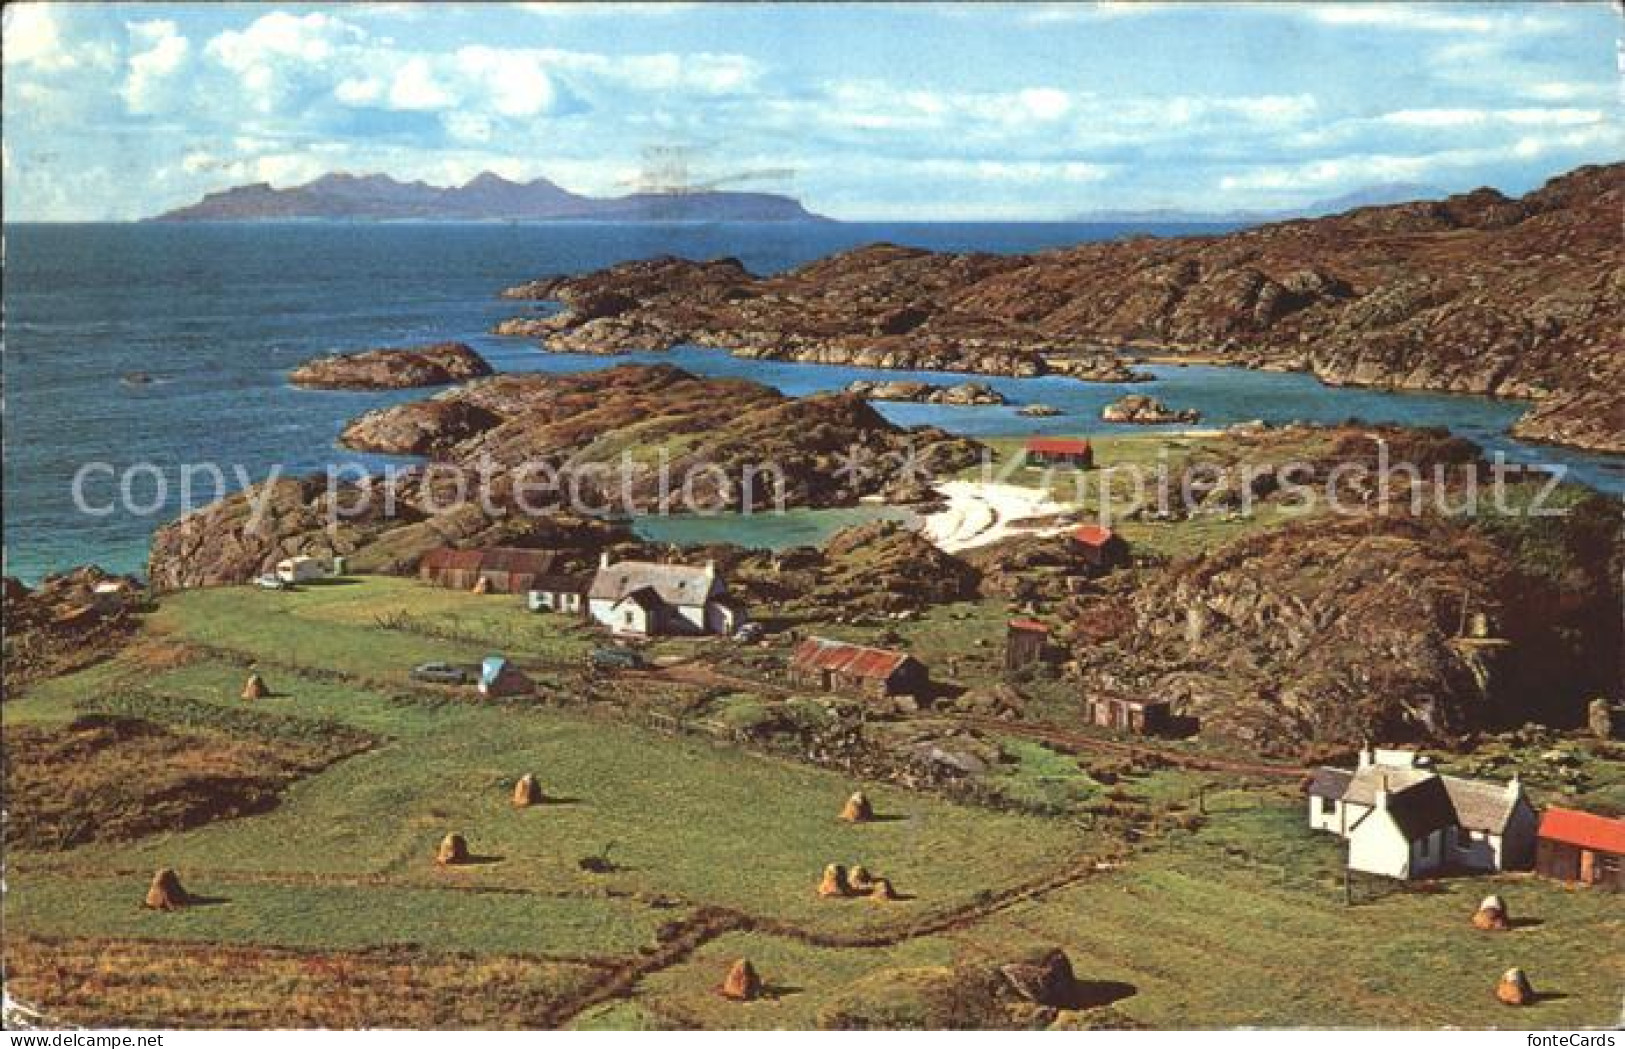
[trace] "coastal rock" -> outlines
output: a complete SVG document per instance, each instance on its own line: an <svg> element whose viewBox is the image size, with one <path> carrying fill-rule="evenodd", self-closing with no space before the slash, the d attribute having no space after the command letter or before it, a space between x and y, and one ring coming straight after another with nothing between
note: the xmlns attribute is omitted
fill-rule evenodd
<svg viewBox="0 0 1625 1049"><path fill-rule="evenodd" d="M1171 410L1159 400L1148 395L1130 394L1122 397L1103 408L1101 414L1102 421L1149 425L1181 423L1193 423L1199 421L1200 413L1193 409Z"/></svg>
<svg viewBox="0 0 1625 1049"><path fill-rule="evenodd" d="M1005 398L986 383L970 382L947 386L917 381L884 381L855 380L847 386L846 391L872 401L889 401L963 406L1002 405L1006 403Z"/></svg>
<svg viewBox="0 0 1625 1049"><path fill-rule="evenodd" d="M1022 417L1037 418L1055 417L1064 414L1061 410L1049 405L1041 403L1032 403L1018 409L1017 414Z"/></svg>
<svg viewBox="0 0 1625 1049"><path fill-rule="evenodd" d="M494 373L488 362L470 347L458 341L416 347L372 350L351 354L336 354L313 359L290 372L289 381L296 386L324 389L400 389L450 384Z"/></svg>
<svg viewBox="0 0 1625 1049"><path fill-rule="evenodd" d="M721 509L743 506L748 498L758 510L782 498L786 506L833 506L889 491L901 478L955 470L977 460L979 445L932 428L902 429L884 419L858 395L830 394L793 399L763 385L742 380L699 378L671 366L626 366L577 375L504 374L446 391L433 398L369 412L345 427L340 443L369 451L429 455L441 462L471 470L484 464L499 491L515 483L520 470L538 476L539 464L551 468L559 482L539 499L561 501L568 493L595 507L609 500L626 512L659 507Z"/></svg>
<svg viewBox="0 0 1625 1049"><path fill-rule="evenodd" d="M1288 221L1217 236L1123 239L1028 255L942 254L888 244L862 246L772 276L754 277L734 260L695 262L664 257L541 284L535 289L566 304L610 303L567 316L560 331L519 323L514 333L540 331L549 348L594 352L693 344L724 349L743 357L877 368L962 371L1011 376L1062 374L1117 383L1141 377L1117 353L1147 351L1239 366L1310 372L1327 383L1530 398L1544 402L1519 430L1524 437L1617 452L1625 440L1616 389L1625 389L1625 354L1618 353L1618 333L1625 324L1625 247L1618 235L1618 216L1625 203L1625 164L1581 167L1516 200L1485 189L1439 201L1368 207L1324 218Z"/></svg>

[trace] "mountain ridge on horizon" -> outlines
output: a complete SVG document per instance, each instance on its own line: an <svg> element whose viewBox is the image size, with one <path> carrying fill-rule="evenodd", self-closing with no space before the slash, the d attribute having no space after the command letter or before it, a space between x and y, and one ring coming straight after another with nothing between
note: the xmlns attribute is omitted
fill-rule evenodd
<svg viewBox="0 0 1625 1049"><path fill-rule="evenodd" d="M384 221L396 220L467 221L664 221L825 222L832 220L808 211L797 199L782 194L740 191L637 192L617 197L595 197L575 193L542 176L518 183L486 169L459 186L436 186L422 180L402 181L384 173L330 172L303 184L277 189L268 182L249 183L205 194L201 200L142 220L147 222L305 220Z"/></svg>

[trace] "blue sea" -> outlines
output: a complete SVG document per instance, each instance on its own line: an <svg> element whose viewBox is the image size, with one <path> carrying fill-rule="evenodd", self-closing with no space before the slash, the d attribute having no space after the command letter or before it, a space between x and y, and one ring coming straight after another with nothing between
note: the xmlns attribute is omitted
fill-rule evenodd
<svg viewBox="0 0 1625 1049"><path fill-rule="evenodd" d="M758 274L781 270L848 247L881 240L933 249L1023 252L1142 232L1172 235L1216 229L1075 224L518 224L289 224L5 226L4 369L4 571L27 580L90 561L116 571L142 572L151 531L178 513L182 464L216 463L234 490L238 478L261 480L276 466L288 477L339 462L383 463L335 447L343 422L368 408L423 396L423 392L341 393L297 390L285 383L288 369L315 354L450 339L468 341L503 371L559 371L601 368L628 360L665 360L700 373L748 376L794 394L838 388L859 377L902 377L905 373L742 360L697 347L625 359L544 354L529 342L486 335L495 321L527 308L495 297L503 287L544 274L580 272L647 255L734 256ZM1620 459L1520 444L1504 435L1523 405L1474 397L1326 388L1307 376L1205 367L1157 366L1155 382L1133 388L1203 412L1205 426L1251 419L1332 421L1349 417L1448 427L1521 461L1562 463L1581 479L1612 492L1625 491ZM1099 432L1098 410L1127 387L1042 378L990 381L1014 403L993 409L884 404L880 409L901 424L933 423L973 435ZM1023 419L1015 408L1037 400L1067 412L1054 419ZM126 479L134 508L98 514L119 495L117 478ZM83 501L92 513L75 506L74 479L84 470ZM194 502L211 495L212 483L197 474ZM140 386L122 380L133 372L152 378Z"/></svg>

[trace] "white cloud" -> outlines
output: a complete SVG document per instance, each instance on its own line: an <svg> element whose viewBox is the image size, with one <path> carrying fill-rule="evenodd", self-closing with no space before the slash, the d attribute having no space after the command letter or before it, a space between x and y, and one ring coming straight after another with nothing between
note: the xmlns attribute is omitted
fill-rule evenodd
<svg viewBox="0 0 1625 1049"><path fill-rule="evenodd" d="M78 63L71 49L65 47L54 5L42 3L13 3L5 6L2 27L5 66L27 67L46 73L62 72L75 68Z"/></svg>
<svg viewBox="0 0 1625 1049"><path fill-rule="evenodd" d="M1378 118L1381 123L1414 128L1460 128L1499 123L1521 126L1570 126L1600 123L1607 119L1604 111L1574 108L1524 108L1497 110L1462 108L1437 108L1393 111Z"/></svg>
<svg viewBox="0 0 1625 1049"><path fill-rule="evenodd" d="M187 38L179 34L176 24L168 20L154 20L127 24L132 45L141 46L142 50L132 52L128 61L128 74L120 91L129 110L136 113L152 112L158 105L161 93L172 76L185 64L190 48Z"/></svg>
<svg viewBox="0 0 1625 1049"><path fill-rule="evenodd" d="M556 92L541 55L530 51L508 51L482 46L468 46L456 52L456 62L463 75L482 84L497 114L508 117L528 117L551 110L556 100Z"/></svg>
<svg viewBox="0 0 1625 1049"><path fill-rule="evenodd" d="M583 18L606 17L617 18L643 16L659 17L687 13L705 5L697 3L677 2L609 3L587 2L520 2L509 5L530 14L551 18Z"/></svg>
<svg viewBox="0 0 1625 1049"><path fill-rule="evenodd" d="M206 54L237 75L254 108L262 112L272 112L291 75L326 65L341 48L366 39L365 31L338 18L319 12L298 16L281 11L274 11L261 17L242 30L226 30L211 39L204 48Z"/></svg>
<svg viewBox="0 0 1625 1049"><path fill-rule="evenodd" d="M1544 17L1519 13L1476 13L1441 5L1360 2L1318 4L1301 7L1294 4L1281 5L1284 11L1296 8L1322 24L1344 27L1362 27L1403 31L1489 34L1546 32L1560 27L1560 23Z"/></svg>
<svg viewBox="0 0 1625 1049"><path fill-rule="evenodd" d="M413 111L434 111L448 108L456 104L457 98L437 80L428 60L422 57L410 59L400 66L393 79L387 97L389 107L396 110Z"/></svg>

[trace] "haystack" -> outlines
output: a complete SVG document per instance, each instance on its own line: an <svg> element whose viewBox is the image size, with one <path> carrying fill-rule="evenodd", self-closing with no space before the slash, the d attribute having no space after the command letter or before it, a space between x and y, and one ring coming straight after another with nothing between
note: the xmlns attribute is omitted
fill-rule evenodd
<svg viewBox="0 0 1625 1049"><path fill-rule="evenodd" d="M1472 923L1475 928L1487 931L1507 931L1511 926L1505 901L1496 894L1484 897L1472 918Z"/></svg>
<svg viewBox="0 0 1625 1049"><path fill-rule="evenodd" d="M241 699L252 700L268 697L271 693L263 678L257 673L252 673L247 680L241 694Z"/></svg>
<svg viewBox="0 0 1625 1049"><path fill-rule="evenodd" d="M1523 1006L1531 1004L1535 998L1535 992L1528 978L1521 968L1514 967L1506 971L1500 979L1495 992L1497 999L1508 1005Z"/></svg>
<svg viewBox="0 0 1625 1049"><path fill-rule="evenodd" d="M871 899L882 901L896 901L899 897L889 879L881 878L874 880L868 890L868 894Z"/></svg>
<svg viewBox="0 0 1625 1049"><path fill-rule="evenodd" d="M466 840L460 833L448 833L441 842L436 855L436 863L442 865L450 865L467 863L470 856Z"/></svg>
<svg viewBox="0 0 1625 1049"><path fill-rule="evenodd" d="M544 799L543 793L534 775L527 773L520 778L516 784L513 792L512 803L514 807L528 807L541 804Z"/></svg>
<svg viewBox="0 0 1625 1049"><path fill-rule="evenodd" d="M186 906L190 901L190 897L181 884L176 871L169 868L162 868L155 873L145 899L145 906L150 909L167 911L179 909Z"/></svg>
<svg viewBox="0 0 1625 1049"><path fill-rule="evenodd" d="M760 978L752 964L748 959L741 958L734 962L727 974L721 989L722 996L738 1001L752 1001L760 997L762 986Z"/></svg>
<svg viewBox="0 0 1625 1049"><path fill-rule="evenodd" d="M841 864L830 864L825 867L817 892L820 897L842 897L850 894L847 871Z"/></svg>
<svg viewBox="0 0 1625 1049"><path fill-rule="evenodd" d="M1063 1008L1068 1007L1075 997L1077 991L1075 974L1068 956L1060 949L1050 949L1036 959L1001 966L1000 971L1014 991L1022 997L1039 1005Z"/></svg>
<svg viewBox="0 0 1625 1049"><path fill-rule="evenodd" d="M489 577L484 576L480 576L473 585L472 590L473 594L489 594L491 586Z"/></svg>
<svg viewBox="0 0 1625 1049"><path fill-rule="evenodd" d="M847 799L839 818L843 821L858 823L871 821L874 815L871 803L862 790L854 793Z"/></svg>
<svg viewBox="0 0 1625 1049"><path fill-rule="evenodd" d="M854 865L848 872L847 880L848 886L852 891L860 893L867 892L873 887L875 880L872 874L863 865Z"/></svg>

